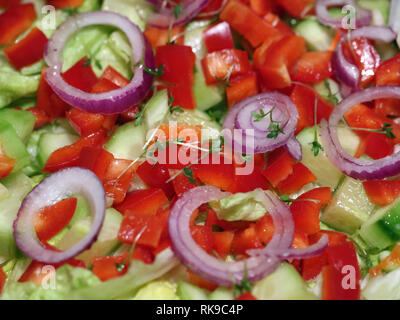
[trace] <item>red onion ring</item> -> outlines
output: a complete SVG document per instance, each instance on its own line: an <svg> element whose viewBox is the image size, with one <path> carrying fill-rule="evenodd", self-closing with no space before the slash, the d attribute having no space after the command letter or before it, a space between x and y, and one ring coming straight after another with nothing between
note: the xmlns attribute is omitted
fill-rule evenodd
<svg viewBox="0 0 400 320"><path fill-rule="evenodd" d="M356 28L368 25L372 19L372 12L369 10L360 7L356 5L356 3L352 0L317 0L316 7L316 14L320 22L327 25L334 27L342 28L342 18L335 18L331 16L328 10L329 7L351 5L356 9Z"/></svg>
<svg viewBox="0 0 400 320"><path fill-rule="evenodd" d="M153 14L148 21L148 24L154 27L163 28L167 28L180 25L184 25L190 21L200 13L208 4L209 0L185 0L179 4L182 6L182 12L176 17L174 12L174 8L169 8L163 7L159 8L159 5L156 5L158 12Z"/></svg>
<svg viewBox="0 0 400 320"><path fill-rule="evenodd" d="M342 147L338 139L337 126L345 113L355 105L370 101L377 99L382 99L389 98L400 99L400 87L396 86L380 86L366 89L355 93L340 102L333 111L329 119L329 124L324 118L321 122L321 135L325 152L330 161L341 171L352 178L362 180L379 180L400 174L400 152L394 154L378 160L367 160L355 158L345 152Z"/></svg>
<svg viewBox="0 0 400 320"><path fill-rule="evenodd" d="M194 272L217 284L224 286L229 286L233 283L239 283L243 280L246 270L249 281L255 281L260 279L272 272L278 267L280 260L275 257L262 255L235 262L226 262L218 259L210 255L198 246L191 236L189 225L192 213L201 205L210 201L219 200L229 195L229 193L225 193L214 187L208 186L202 186L190 190L183 194L172 207L169 218L169 232L172 244L172 248L178 258Z"/></svg>
<svg viewBox="0 0 400 320"><path fill-rule="evenodd" d="M107 11L93 11L74 15L58 27L48 42L44 57L46 62L49 66L45 74L47 82L60 98L69 104L85 111L93 113L112 114L123 112L139 102L145 98L152 84L153 77L144 71L142 61L149 68L154 68L154 58L152 50L139 28L127 18L113 12ZM134 67L134 77L126 87L108 92L104 93L86 93L72 86L65 82L61 75L62 65L61 56L64 45L70 36L79 29L89 25L107 24L121 29L127 36L132 48L132 65L138 67Z"/></svg>
<svg viewBox="0 0 400 320"><path fill-rule="evenodd" d="M294 135L297 124L298 116L298 111L292 100L287 96L277 92L267 92L250 97L240 102L230 109L224 120L223 126L225 139L232 142L234 151L246 154L264 153L285 145L289 144L288 147L297 159L301 159L301 148L296 144ZM260 122L254 122L255 119L252 113L260 113L260 109L266 114L271 111L273 121L279 121L279 125L283 133L279 133L276 138L268 138L267 135L271 132L268 128L270 124L270 117L266 116ZM252 146L247 142L252 142ZM240 133L238 138L237 132Z"/></svg>
<svg viewBox="0 0 400 320"><path fill-rule="evenodd" d="M392 0L391 3L390 10L389 25L391 28L395 33L399 33L400 31L400 18L399 20L400 14L400 1L398 0Z"/></svg>
<svg viewBox="0 0 400 320"><path fill-rule="evenodd" d="M343 36L338 45L334 53L332 60L333 67L336 75L339 80L353 91L359 90L360 70L354 65L345 59L343 52L343 42L349 40L358 39L356 38L364 37L371 40L380 40L386 42L391 42L396 38L396 34L389 28L385 27L373 26L367 26L356 30L352 31L350 38L346 36Z"/></svg>
<svg viewBox="0 0 400 320"><path fill-rule="evenodd" d="M101 182L94 173L89 170L76 167L61 170L46 178L29 193L23 201L13 226L14 230L14 238L19 249L27 256L35 260L46 263L57 263L69 260L90 247L96 240L102 226L105 217L106 203L105 191ZM78 194L84 196L88 202L93 216L93 221L91 229L87 235L80 241L65 251L55 251L49 249L39 241L34 226L34 219L38 211L44 207L51 205L66 198Z"/></svg>

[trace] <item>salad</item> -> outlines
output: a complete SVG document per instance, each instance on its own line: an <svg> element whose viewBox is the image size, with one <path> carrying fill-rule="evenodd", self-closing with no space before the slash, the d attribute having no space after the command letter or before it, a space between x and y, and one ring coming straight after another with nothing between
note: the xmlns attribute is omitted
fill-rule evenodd
<svg viewBox="0 0 400 320"><path fill-rule="evenodd" d="M0 0L0 299L256 300L283 299L317 300L400 299L400 53L399 49L400 1L393 0L33 0Z"/></svg>

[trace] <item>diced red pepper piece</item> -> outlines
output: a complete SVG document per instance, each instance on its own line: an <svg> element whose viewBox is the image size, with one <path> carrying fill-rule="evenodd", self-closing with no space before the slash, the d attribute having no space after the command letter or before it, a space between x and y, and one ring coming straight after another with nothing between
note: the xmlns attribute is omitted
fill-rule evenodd
<svg viewBox="0 0 400 320"><path fill-rule="evenodd" d="M4 50L4 52L10 62L16 69L20 69L26 66L32 65L34 63L42 59L43 55L48 39L41 30L35 27L30 32L25 38L9 47Z"/></svg>
<svg viewBox="0 0 400 320"><path fill-rule="evenodd" d="M280 89L288 87L291 85L290 70L292 70L296 63L306 51L306 47L304 38L294 35L286 36L282 39L270 45L265 53L264 62L257 66L261 74L265 87L272 89Z"/></svg>
<svg viewBox="0 0 400 320"><path fill-rule="evenodd" d="M235 167L231 164L223 164L223 157L219 164L204 164L194 165L193 168L194 176L200 180L204 183L214 186L223 190L231 190L235 184Z"/></svg>
<svg viewBox="0 0 400 320"><path fill-rule="evenodd" d="M235 180L234 185L231 189L230 191L234 193L241 192L243 193L252 191L258 188L260 188L264 190L268 190L269 188L268 182L264 175L263 174L260 168L256 167L255 167L250 175L235 175Z"/></svg>
<svg viewBox="0 0 400 320"><path fill-rule="evenodd" d="M205 251L210 254L213 247L213 240L212 227L208 226L195 225L190 227L193 240Z"/></svg>
<svg viewBox="0 0 400 320"><path fill-rule="evenodd" d="M392 58L382 62L376 72L375 81L376 86L393 85L400 86L400 54L399 54ZM380 114L387 116L391 116L400 117L400 101L397 99L375 99L375 110Z"/></svg>
<svg viewBox="0 0 400 320"><path fill-rule="evenodd" d="M237 103L245 99L254 95L258 94L259 91L258 86L258 80L257 76L255 72L249 72L251 73L241 75L234 77L229 81L229 85L226 89L227 98L228 102L228 107L231 107Z"/></svg>
<svg viewBox="0 0 400 320"><path fill-rule="evenodd" d="M7 177L13 170L15 166L17 160L10 158L4 154L1 153L1 149L0 152L0 179L3 178Z"/></svg>
<svg viewBox="0 0 400 320"><path fill-rule="evenodd" d="M69 122L73 128L78 134L82 136L86 136L98 131L102 128L104 120L104 115L100 114L93 113L89 113L75 108L73 108L66 112L66 117L68 118Z"/></svg>
<svg viewBox="0 0 400 320"><path fill-rule="evenodd" d="M196 58L190 46L176 45L164 45L156 48L155 62L157 67L164 66L163 69L164 74L158 78L161 80L171 84L177 84L189 86L193 86L194 82L194 72L195 60Z"/></svg>
<svg viewBox="0 0 400 320"><path fill-rule="evenodd" d="M218 285L205 279L198 275L188 270L188 272L190 280L191 283L197 286L211 291L215 290L218 286Z"/></svg>
<svg viewBox="0 0 400 320"><path fill-rule="evenodd" d="M291 77L293 81L297 81L305 83L310 83L322 81L324 79L330 78L333 74L333 68L331 62L333 53L330 51L323 51L319 52L307 52L302 55L293 71L291 71Z"/></svg>
<svg viewBox="0 0 400 320"><path fill-rule="evenodd" d="M209 85L217 83L225 79L230 76L232 77L245 74L251 71L251 68L248 57L246 52L241 50L235 49L226 49L217 51L207 54L202 60L202 65L207 84Z"/></svg>
<svg viewBox="0 0 400 320"><path fill-rule="evenodd" d="M48 4L53 6L57 9L67 8L69 7L74 8L79 6L85 1L83 0L49 0L48 3Z"/></svg>
<svg viewBox="0 0 400 320"><path fill-rule="evenodd" d="M2 8L6 9L12 6L14 6L20 4L21 0L12 0L14 1L6 0L0 0L0 8Z"/></svg>
<svg viewBox="0 0 400 320"><path fill-rule="evenodd" d="M184 109L192 110L196 108L196 102L192 88L192 85L180 84L175 84L177 85L161 86L157 86L157 89L160 90L167 89L170 97L173 97L173 102L171 106L171 107L178 106Z"/></svg>
<svg viewBox="0 0 400 320"><path fill-rule="evenodd" d="M372 278L376 277L382 274L385 270L389 270L394 267L398 267L400 264L400 245L396 244L389 256L388 256L384 259L376 266L372 268L370 268L369 273Z"/></svg>
<svg viewBox="0 0 400 320"><path fill-rule="evenodd" d="M277 0L277 3L283 7L289 14L296 18L302 18L310 12L313 7L315 0Z"/></svg>
<svg viewBox="0 0 400 320"><path fill-rule="evenodd" d="M105 179L106 174L109 167L114 159L113 155L107 151L102 148L96 147L84 147L81 152L79 158L78 165L81 167L86 168L90 170L96 174L99 179L103 182Z"/></svg>
<svg viewBox="0 0 400 320"><path fill-rule="evenodd" d="M163 46L168 44L169 29L163 29L155 27L147 26L144 32L145 36L150 43L153 49ZM176 44L180 45L184 45L184 35L183 37L184 30L184 26L176 26L171 28L170 35L170 40L173 40Z"/></svg>
<svg viewBox="0 0 400 320"><path fill-rule="evenodd" d="M206 48L209 53L216 51L219 51L225 49L234 49L234 44L232 35L229 24L226 22L221 22L217 24L210 27L204 31L203 35Z"/></svg>
<svg viewBox="0 0 400 320"><path fill-rule="evenodd" d="M24 32L30 27L37 16L33 3L27 3L25 4L19 4L11 6L6 10L0 14L0 45L7 45L12 43L18 36Z"/></svg>
<svg viewBox="0 0 400 320"><path fill-rule="evenodd" d="M377 205L382 206L390 205L392 203L400 196L400 178L393 180L372 180L363 182L363 185L366 192L370 201Z"/></svg>
<svg viewBox="0 0 400 320"><path fill-rule="evenodd" d="M316 119L318 124L323 118L328 120L333 110L333 106L323 99L312 89L308 87L301 85L296 84L290 96L297 108L299 115L298 123L296 131L296 134L302 130L307 127L313 126L315 121L315 107L317 111ZM315 105L316 101L317 103L316 108Z"/></svg>
<svg viewBox="0 0 400 320"><path fill-rule="evenodd" d="M58 202L53 205L42 208L37 214L35 218L35 228L38 238L41 242L45 242L53 237L57 234L69 223L73 216L77 205L77 198L69 198Z"/></svg>
<svg viewBox="0 0 400 320"><path fill-rule="evenodd" d="M221 232L214 232L212 233L213 239L213 248L217 254L219 258L225 259L230 252L234 236L234 232L232 231L225 231Z"/></svg>
<svg viewBox="0 0 400 320"><path fill-rule="evenodd" d="M295 163L294 159L290 155L284 148L278 148L268 154L267 164L266 168L261 172L271 184L271 185L275 187L281 182L287 178L293 173L293 167Z"/></svg>
<svg viewBox="0 0 400 320"><path fill-rule="evenodd" d="M274 0L249 0L250 8L260 16L262 17L273 11L274 11L276 5Z"/></svg>
<svg viewBox="0 0 400 320"><path fill-rule="evenodd" d="M35 124L34 128L35 130L41 127L50 122L50 119L48 115L41 109L37 107L32 107L26 110L30 112L35 116Z"/></svg>
<svg viewBox="0 0 400 320"><path fill-rule="evenodd" d="M255 229L258 237L263 244L267 244L272 238L274 233L274 227L273 220L271 216L272 215L266 214L268 215L265 215L256 222Z"/></svg>
<svg viewBox="0 0 400 320"><path fill-rule="evenodd" d="M240 255L247 256L247 250L259 248L263 247L262 243L258 237L254 223L247 228L236 232L232 244L232 253L235 255Z"/></svg>
<svg viewBox="0 0 400 320"><path fill-rule="evenodd" d="M138 167L137 172L138 176L144 181L146 185L152 188L161 188L167 196L168 198L172 198L174 194L173 182L167 182L170 178L169 170L161 166L157 163L153 166L146 161Z"/></svg>
<svg viewBox="0 0 400 320"><path fill-rule="evenodd" d="M1 267L0 269L0 295L1 293L3 288L6 282L7 278L7 277L3 270L2 269Z"/></svg>
<svg viewBox="0 0 400 320"><path fill-rule="evenodd" d="M73 66L64 73L62 75L65 81L72 86L85 92L91 92L92 88L96 84L98 80L92 69L87 57L85 57L80 60Z"/></svg>
<svg viewBox="0 0 400 320"><path fill-rule="evenodd" d="M296 192L300 190L304 185L308 184L317 180L311 171L305 166L301 162L294 164L292 174L287 177L284 181L280 182L277 186L277 188L281 194L288 194Z"/></svg>
<svg viewBox="0 0 400 320"><path fill-rule="evenodd" d="M261 18L247 6L241 2L236 0L229 1L220 14L220 19L229 23L229 25L248 40L253 47L257 47L267 39L270 38L280 38L280 32Z"/></svg>
<svg viewBox="0 0 400 320"><path fill-rule="evenodd" d="M101 130L97 132L85 137L80 137L76 142L71 145L58 149L52 153L47 161L43 171L49 173L57 171L61 169L69 167L76 166L79 160L80 153L84 147L102 147L105 142L106 138L106 134L104 130Z"/></svg>
<svg viewBox="0 0 400 320"><path fill-rule="evenodd" d="M129 80L127 79L123 76L111 66L108 66L104 71L100 78L100 80L107 80L111 82L120 88L124 87L129 84Z"/></svg>
<svg viewBox="0 0 400 320"><path fill-rule="evenodd" d="M189 178L185 176L181 173L172 180L173 185L176 195L179 196L191 189L196 187L198 185L193 183L191 183ZM176 175L177 174L179 170L175 169L169 169L169 172L171 177Z"/></svg>
<svg viewBox="0 0 400 320"><path fill-rule="evenodd" d="M234 299L237 300L257 300L257 298L250 293L248 291L247 293L243 293L236 298Z"/></svg>
<svg viewBox="0 0 400 320"><path fill-rule="evenodd" d="M156 188L151 189L133 191L128 194L123 202L114 207L119 211L125 215L132 214L139 214L143 216L151 216L155 215L160 208L168 203L168 199L165 195L162 189Z"/></svg>

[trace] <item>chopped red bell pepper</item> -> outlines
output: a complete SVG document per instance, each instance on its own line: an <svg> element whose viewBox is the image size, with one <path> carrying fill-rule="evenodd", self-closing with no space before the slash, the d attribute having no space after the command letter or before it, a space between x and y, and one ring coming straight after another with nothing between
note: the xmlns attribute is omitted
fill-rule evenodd
<svg viewBox="0 0 400 320"><path fill-rule="evenodd" d="M37 16L33 3L27 3L25 4L19 4L11 6L2 13L0 15L0 45L7 45L12 43L18 36L24 32L30 27Z"/></svg>
<svg viewBox="0 0 400 320"><path fill-rule="evenodd" d="M274 12L276 8L275 0L249 0L250 8L260 16L263 17L269 13Z"/></svg>
<svg viewBox="0 0 400 320"><path fill-rule="evenodd" d="M231 77L245 74L251 71L251 68L248 57L246 52L241 50L235 49L226 49L217 51L207 54L202 60L202 65L207 85L215 84Z"/></svg>
<svg viewBox="0 0 400 320"><path fill-rule="evenodd" d="M223 190L232 190L235 184L235 167L231 164L224 164L224 160L221 156L220 164L204 164L194 165L193 168L194 176L204 183L214 186Z"/></svg>
<svg viewBox="0 0 400 320"><path fill-rule="evenodd" d="M96 147L84 147L81 152L79 158L78 165L81 167L86 168L94 172L101 181L104 182L107 171L109 167L114 159L113 155L107 151L102 148Z"/></svg>
<svg viewBox="0 0 400 320"><path fill-rule="evenodd" d="M213 248L213 238L212 227L208 226L195 225L190 227L191 233L193 239L202 249L208 253L212 253L211 252Z"/></svg>
<svg viewBox="0 0 400 320"><path fill-rule="evenodd" d="M343 52L345 56L349 61L353 61L360 70L360 83L362 87L368 86L375 78L375 74L381 62L381 59L372 42L366 38L362 37L357 39L351 40L351 48L347 40L343 44Z"/></svg>
<svg viewBox="0 0 400 320"><path fill-rule="evenodd" d="M318 82L324 79L330 78L333 74L333 69L331 61L333 53L330 51L323 51L319 52L307 52L302 55L297 63L296 67L291 72L291 76L292 80L305 83L309 83Z"/></svg>
<svg viewBox="0 0 400 320"><path fill-rule="evenodd" d="M378 265L374 267L369 270L369 273L372 278L376 277L385 272L383 271L389 270L394 267L398 267L400 264L400 245L396 244L389 256L388 256L384 259Z"/></svg>
<svg viewBox="0 0 400 320"><path fill-rule="evenodd" d="M129 80L127 79L123 76L111 66L108 66L104 71L99 80L106 80L110 81L115 85L120 88L122 88L129 84Z"/></svg>
<svg viewBox="0 0 400 320"><path fill-rule="evenodd" d="M30 112L35 116L35 124L34 128L35 130L41 127L50 122L50 119L48 115L41 109L37 107L32 107L26 110Z"/></svg>
<svg viewBox="0 0 400 320"><path fill-rule="evenodd" d="M218 286L218 285L205 279L198 275L188 270L188 272L190 280L191 283L201 288L203 288L211 291L215 290Z"/></svg>
<svg viewBox="0 0 400 320"><path fill-rule="evenodd" d="M229 80L229 85L226 89L227 100L228 102L228 107L231 107L237 103L245 99L254 95L258 94L259 91L258 86L258 78L256 72L250 72L250 73L237 76L233 77Z"/></svg>
<svg viewBox="0 0 400 320"><path fill-rule="evenodd" d="M317 111L316 119L318 124L323 118L328 120L333 110L333 106L323 99L312 89L308 87L301 85L296 84L290 96L297 108L299 115L298 123L296 131L296 134L305 128L315 125L315 107ZM315 102L317 102L316 108L315 106Z"/></svg>
<svg viewBox="0 0 400 320"><path fill-rule="evenodd" d="M400 86L400 53L394 57L383 62L379 67L376 72L375 81L376 86L393 85ZM375 99L375 110L380 114L387 116L391 116L400 117L400 101L397 99Z"/></svg>
<svg viewBox="0 0 400 320"><path fill-rule="evenodd" d="M172 180L174 190L177 196L181 195L187 191L197 186L197 184L192 183L189 178L185 176L181 173ZM179 170L175 169L169 169L169 172L171 177L176 175L177 174Z"/></svg>
<svg viewBox="0 0 400 320"><path fill-rule="evenodd" d="M1 293L3 288L6 282L7 278L7 277L3 270L2 269L1 267L0 269L0 295Z"/></svg>
<svg viewBox="0 0 400 320"><path fill-rule="evenodd" d="M257 235L260 240L263 244L267 244L272 239L274 232L274 227L273 220L271 216L272 215L266 214L268 215L265 215L257 221L255 227Z"/></svg>
<svg viewBox="0 0 400 320"><path fill-rule="evenodd" d="M62 75L65 81L72 86L81 90L85 92L91 92L92 88L98 81L98 80L92 69L88 59L89 58L85 57L80 60L73 66L64 73Z"/></svg>
<svg viewBox="0 0 400 320"><path fill-rule="evenodd" d="M393 180L372 180L363 182L363 186L370 201L377 205L382 206L390 205L392 203L400 196L400 178Z"/></svg>
<svg viewBox="0 0 400 320"><path fill-rule="evenodd" d="M111 163L107 169L106 174L104 180L104 186L106 193L107 197L114 199L114 204L118 204L123 201L129 188L136 171L138 165L132 165L132 161L124 159L114 159Z"/></svg>
<svg viewBox="0 0 400 320"><path fill-rule="evenodd" d="M209 53L216 51L219 51L225 49L234 49L234 44L232 35L229 24L226 22L221 22L217 24L210 27L204 31L203 35L206 48Z"/></svg>
<svg viewBox="0 0 400 320"><path fill-rule="evenodd" d="M257 47L267 39L270 38L280 38L280 32L271 25L270 25L247 6L241 2L236 0L229 1L220 14L220 19L229 23L229 25L248 40L253 47Z"/></svg>
<svg viewBox="0 0 400 320"><path fill-rule="evenodd" d="M235 179L234 184L230 191L234 193L241 192L243 193L252 191L258 188L260 188L264 190L268 190L269 189L269 185L267 180L263 174L261 169L257 167L255 167L250 175L235 175Z"/></svg>
<svg viewBox="0 0 400 320"><path fill-rule="evenodd" d="M10 158L4 154L1 153L1 149L0 152L0 179L3 178L7 177L13 170L15 166L17 160Z"/></svg>
<svg viewBox="0 0 400 320"><path fill-rule="evenodd" d="M66 110L70 108L68 104L58 97L58 96L51 88L48 84L45 78L45 74L46 68L44 68L42 72L38 90L38 96L36 105L38 109L42 110L51 120L58 117L63 117Z"/></svg>
<svg viewBox="0 0 400 320"><path fill-rule="evenodd" d="M33 63L37 62L43 58L44 51L48 40L47 38L41 30L35 27L30 32L25 38L12 45L4 50L4 52L10 62L16 69L20 69L26 66L32 65Z"/></svg>
<svg viewBox="0 0 400 320"><path fill-rule="evenodd" d="M58 149L51 154L44 167L43 172L47 172L49 173L57 171L61 169L69 167L76 166L79 160L80 153L84 147L102 147L106 140L106 134L105 130L101 130L97 132L85 137L80 137L76 142L71 145Z"/></svg>
<svg viewBox="0 0 400 320"><path fill-rule="evenodd" d="M155 27L147 26L144 32L145 36L150 43L153 49L162 46L167 45L169 40L174 42L176 44L180 45L184 45L184 26L178 26L172 27L170 31L168 29L163 29ZM168 39L169 33L170 32L170 39Z"/></svg>
<svg viewBox="0 0 400 320"><path fill-rule="evenodd" d="M234 299L237 300L257 300L257 298L250 293L248 291L247 293L243 293Z"/></svg>
<svg viewBox="0 0 400 320"><path fill-rule="evenodd" d="M174 194L174 188L172 182L166 182L170 179L170 175L168 170L157 163L153 166L146 161L138 167L137 172L138 175L148 187L153 188L161 188L165 194L168 198L172 198Z"/></svg>
<svg viewBox="0 0 400 320"><path fill-rule="evenodd" d="M83 0L49 0L48 3L48 4L53 6L57 9L67 8L69 7L74 8L79 6L85 1Z"/></svg>
<svg viewBox="0 0 400 320"><path fill-rule="evenodd" d="M293 173L293 169L295 162L288 152L283 148L278 148L268 154L267 164L266 168L261 172L271 184L271 185L275 187L281 182L289 177Z"/></svg>
<svg viewBox="0 0 400 320"><path fill-rule="evenodd" d="M42 208L37 214L35 218L35 228L38 238L41 242L45 242L53 237L61 231L71 220L74 214L77 204L77 198L69 198L58 202L53 205Z"/></svg>
<svg viewBox="0 0 400 320"><path fill-rule="evenodd" d="M224 231L222 232L212 232L213 240L213 248L217 254L218 257L222 259L226 259L227 256L230 252L234 236L234 232L232 231Z"/></svg>
<svg viewBox="0 0 400 320"><path fill-rule="evenodd" d="M192 85L180 84L171 84L173 85L163 86L157 86L157 90L160 90L167 89L170 97L173 97L173 101L171 105L171 107L179 106L180 108L191 110L196 108L196 102L193 90L192 89Z"/></svg>
<svg viewBox="0 0 400 320"><path fill-rule="evenodd" d="M102 114L90 113L73 108L66 112L66 117L68 118L69 122L73 128L78 134L82 136L86 136L98 131L101 129L104 121L104 117Z"/></svg>
<svg viewBox="0 0 400 320"><path fill-rule="evenodd" d="M2 8L6 9L14 5L16 5L20 4L21 0L12 0L14 1L6 0L0 0L0 8Z"/></svg>
<svg viewBox="0 0 400 320"><path fill-rule="evenodd" d="M277 188L281 194L288 194L296 192L300 190L304 185L308 184L317 180L317 179L309 169L300 162L294 165L292 174L288 176L289 177L282 181L277 185Z"/></svg>
<svg viewBox="0 0 400 320"><path fill-rule="evenodd" d="M125 215L132 214L139 214L143 216L151 216L155 215L158 210L162 207L168 203L168 199L165 195L162 189L156 188L151 189L133 191L128 194L123 202L114 207L119 211Z"/></svg>
<svg viewBox="0 0 400 320"><path fill-rule="evenodd" d="M394 150L394 146L392 142L389 138L382 134L376 133L370 133L363 139L362 143L364 146L364 153L370 157L375 160L380 159L393 154Z"/></svg>
<svg viewBox="0 0 400 320"><path fill-rule="evenodd" d="M163 81L172 84L179 85L193 86L194 82L194 72L195 60L196 58L190 46L176 45L163 45L165 46L160 46L156 49L155 62L157 67L163 66L163 75L159 79Z"/></svg>
<svg viewBox="0 0 400 320"><path fill-rule="evenodd" d="M304 38L294 35L286 36L282 39L271 44L265 52L264 56L260 58L256 66L260 72L265 86L271 89L280 89L288 87L291 85L291 80L289 72L292 70L296 63L306 51L306 47Z"/></svg>
<svg viewBox="0 0 400 320"><path fill-rule="evenodd" d="M314 5L315 1L316 0L277 0L277 3L283 7L289 14L296 18L302 18L310 12Z"/></svg>
<svg viewBox="0 0 400 320"><path fill-rule="evenodd" d="M236 232L232 244L232 253L235 255L240 255L247 256L247 250L260 248L264 246L263 245L258 236L256 229L255 224L251 224L248 228Z"/></svg>

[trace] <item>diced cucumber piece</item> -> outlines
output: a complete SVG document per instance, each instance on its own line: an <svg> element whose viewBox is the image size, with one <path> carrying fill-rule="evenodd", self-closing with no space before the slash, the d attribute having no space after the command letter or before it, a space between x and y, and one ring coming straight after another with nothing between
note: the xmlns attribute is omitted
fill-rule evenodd
<svg viewBox="0 0 400 320"><path fill-rule="evenodd" d="M378 209L362 226L360 230L360 235L365 242L372 248L384 249L392 245L400 240L400 197L394 204Z"/></svg>
<svg viewBox="0 0 400 320"><path fill-rule="evenodd" d="M207 85L206 82L200 60L196 61L196 71L194 75L194 85L193 90L197 105L197 109L204 111L222 102L225 98L225 91L223 85L219 84L215 85Z"/></svg>
<svg viewBox="0 0 400 320"><path fill-rule="evenodd" d="M130 19L134 23L143 31L146 25L146 21L153 11L153 7L148 3L142 0L135 0L131 1L127 0L104 0L102 10L112 11L120 14Z"/></svg>
<svg viewBox="0 0 400 320"><path fill-rule="evenodd" d="M154 281L148 283L139 290L134 296L133 300L180 300L176 293L177 288L177 284L169 281L158 280Z"/></svg>
<svg viewBox="0 0 400 320"><path fill-rule="evenodd" d="M184 281L179 281L178 284L177 293L181 300L207 300L208 293L207 290L198 287L194 285Z"/></svg>
<svg viewBox="0 0 400 320"><path fill-rule="evenodd" d="M196 109L197 110L184 110L184 112L178 113L180 112L175 112L169 116L168 120L191 125L198 125L202 126L202 139L205 140L218 138L220 133L221 128L219 124L212 120L206 113Z"/></svg>
<svg viewBox="0 0 400 320"><path fill-rule="evenodd" d="M106 210L105 219L97 240L89 249L80 254L77 258L85 262L86 266L91 266L93 262L93 258L97 256L104 256L110 253L119 243L118 237L118 233L122 219L122 215L116 210L111 208ZM86 236L91 229L92 221L91 217L87 217L77 221L71 226L70 230L68 230L59 242L57 246L60 250L66 250Z"/></svg>
<svg viewBox="0 0 400 320"><path fill-rule="evenodd" d="M315 127L307 127L297 135L297 139L300 143L302 147L303 158L302 161L313 173L317 178L316 184L326 187L336 188L343 174L332 164L323 151L320 151L316 157L312 150L311 145L314 140L315 131ZM359 138L351 129L344 127L338 127L338 136L344 150L349 154L354 155L359 145ZM322 143L318 127L318 140L324 148Z"/></svg>
<svg viewBox="0 0 400 320"><path fill-rule="evenodd" d="M0 121L0 144L3 151L7 156L11 158L16 160L16 163L13 172L17 172L29 164L29 154L23 142L16 132L11 124L5 120L1 118Z"/></svg>
<svg viewBox="0 0 400 320"><path fill-rule="evenodd" d="M362 291L362 297L368 300L400 300L400 269L397 269L386 274L383 274L375 278L369 279L369 280L366 286Z"/></svg>
<svg viewBox="0 0 400 320"><path fill-rule="evenodd" d="M101 6L100 4L100 0L85 0L81 6L79 7L78 8L78 12L85 12L90 11L99 10Z"/></svg>
<svg viewBox="0 0 400 320"><path fill-rule="evenodd" d="M209 20L204 20L202 21L194 21L187 24L185 28L184 37L184 44L191 47L193 51L196 55L198 59L202 59L206 54L207 52L204 41L203 33L212 22Z"/></svg>
<svg viewBox="0 0 400 320"><path fill-rule="evenodd" d="M330 28L321 24L316 18L311 18L311 17L304 20L297 25L294 30L298 35L304 37L307 45L310 50L315 51L324 51L329 50L334 36L334 31Z"/></svg>
<svg viewBox="0 0 400 320"><path fill-rule="evenodd" d="M72 226L80 220L91 215L89 204L85 198L81 196L76 196L77 200L77 205L73 216L68 225L68 227L71 227Z"/></svg>
<svg viewBox="0 0 400 320"><path fill-rule="evenodd" d="M29 66L24 67L20 70L21 74L25 76L36 75L41 74L41 72L46 65L43 59Z"/></svg>
<svg viewBox="0 0 400 320"><path fill-rule="evenodd" d="M210 300L234 300L235 298L233 290L223 287L219 287L211 293L208 298Z"/></svg>
<svg viewBox="0 0 400 320"><path fill-rule="evenodd" d="M106 150L113 154L114 158L119 159L123 159L134 160L141 156L143 152L143 147L146 141L146 130L144 125L136 126L134 122L128 122L117 129L106 144L105 147Z"/></svg>
<svg viewBox="0 0 400 320"><path fill-rule="evenodd" d="M145 125L148 130L155 128L165 120L169 113L168 92L165 88L165 90L159 91L148 101L144 107L144 112L143 117Z"/></svg>
<svg viewBox="0 0 400 320"><path fill-rule="evenodd" d="M0 180L0 181L8 191L12 197L21 200L25 197L27 193L31 191L31 190L34 186L34 183L32 179L31 179L21 172L15 172L17 173L13 173L6 177Z"/></svg>
<svg viewBox="0 0 400 320"><path fill-rule="evenodd" d="M327 79L324 81L322 81L314 84L314 88L319 95L324 99L333 105L334 105L342 100L342 96L341 96L339 84L335 81L331 79Z"/></svg>
<svg viewBox="0 0 400 320"><path fill-rule="evenodd" d="M44 167L48 159L53 152L58 149L72 144L78 139L78 136L76 135L65 133L44 133L40 138L38 145L38 161L42 168Z"/></svg>
<svg viewBox="0 0 400 320"><path fill-rule="evenodd" d="M307 289L307 285L295 268L290 264L285 262L280 265L280 267L271 274L260 281L256 282L252 290L252 294L260 300L315 300L318 298Z"/></svg>
<svg viewBox="0 0 400 320"><path fill-rule="evenodd" d="M13 223L16 218L19 209L21 204L21 200L12 196L0 202L0 257L12 258L16 257L17 252L17 248L15 242L13 232Z"/></svg>
<svg viewBox="0 0 400 320"><path fill-rule="evenodd" d="M90 26L82 28L73 35L71 37L67 42L64 48L63 53L63 72L64 72L73 66L77 62L85 56L87 56L90 58L94 57L101 47L106 41L111 33L113 29L109 26L97 25L95 26Z"/></svg>
<svg viewBox="0 0 400 320"><path fill-rule="evenodd" d="M10 195L10 193L6 187L1 183L0 184L0 202L9 197Z"/></svg>
<svg viewBox="0 0 400 320"><path fill-rule="evenodd" d="M331 227L351 234L358 230L365 221L367 221L375 206L370 201L364 189L362 182L348 177L347 176L343 182L336 191L332 200L322 213L321 220Z"/></svg>
<svg viewBox="0 0 400 320"><path fill-rule="evenodd" d="M35 122L35 118L33 114L27 111L20 110L14 109L2 109L0 112L0 119L7 121L11 124L18 135L25 142L29 136L33 132Z"/></svg>

